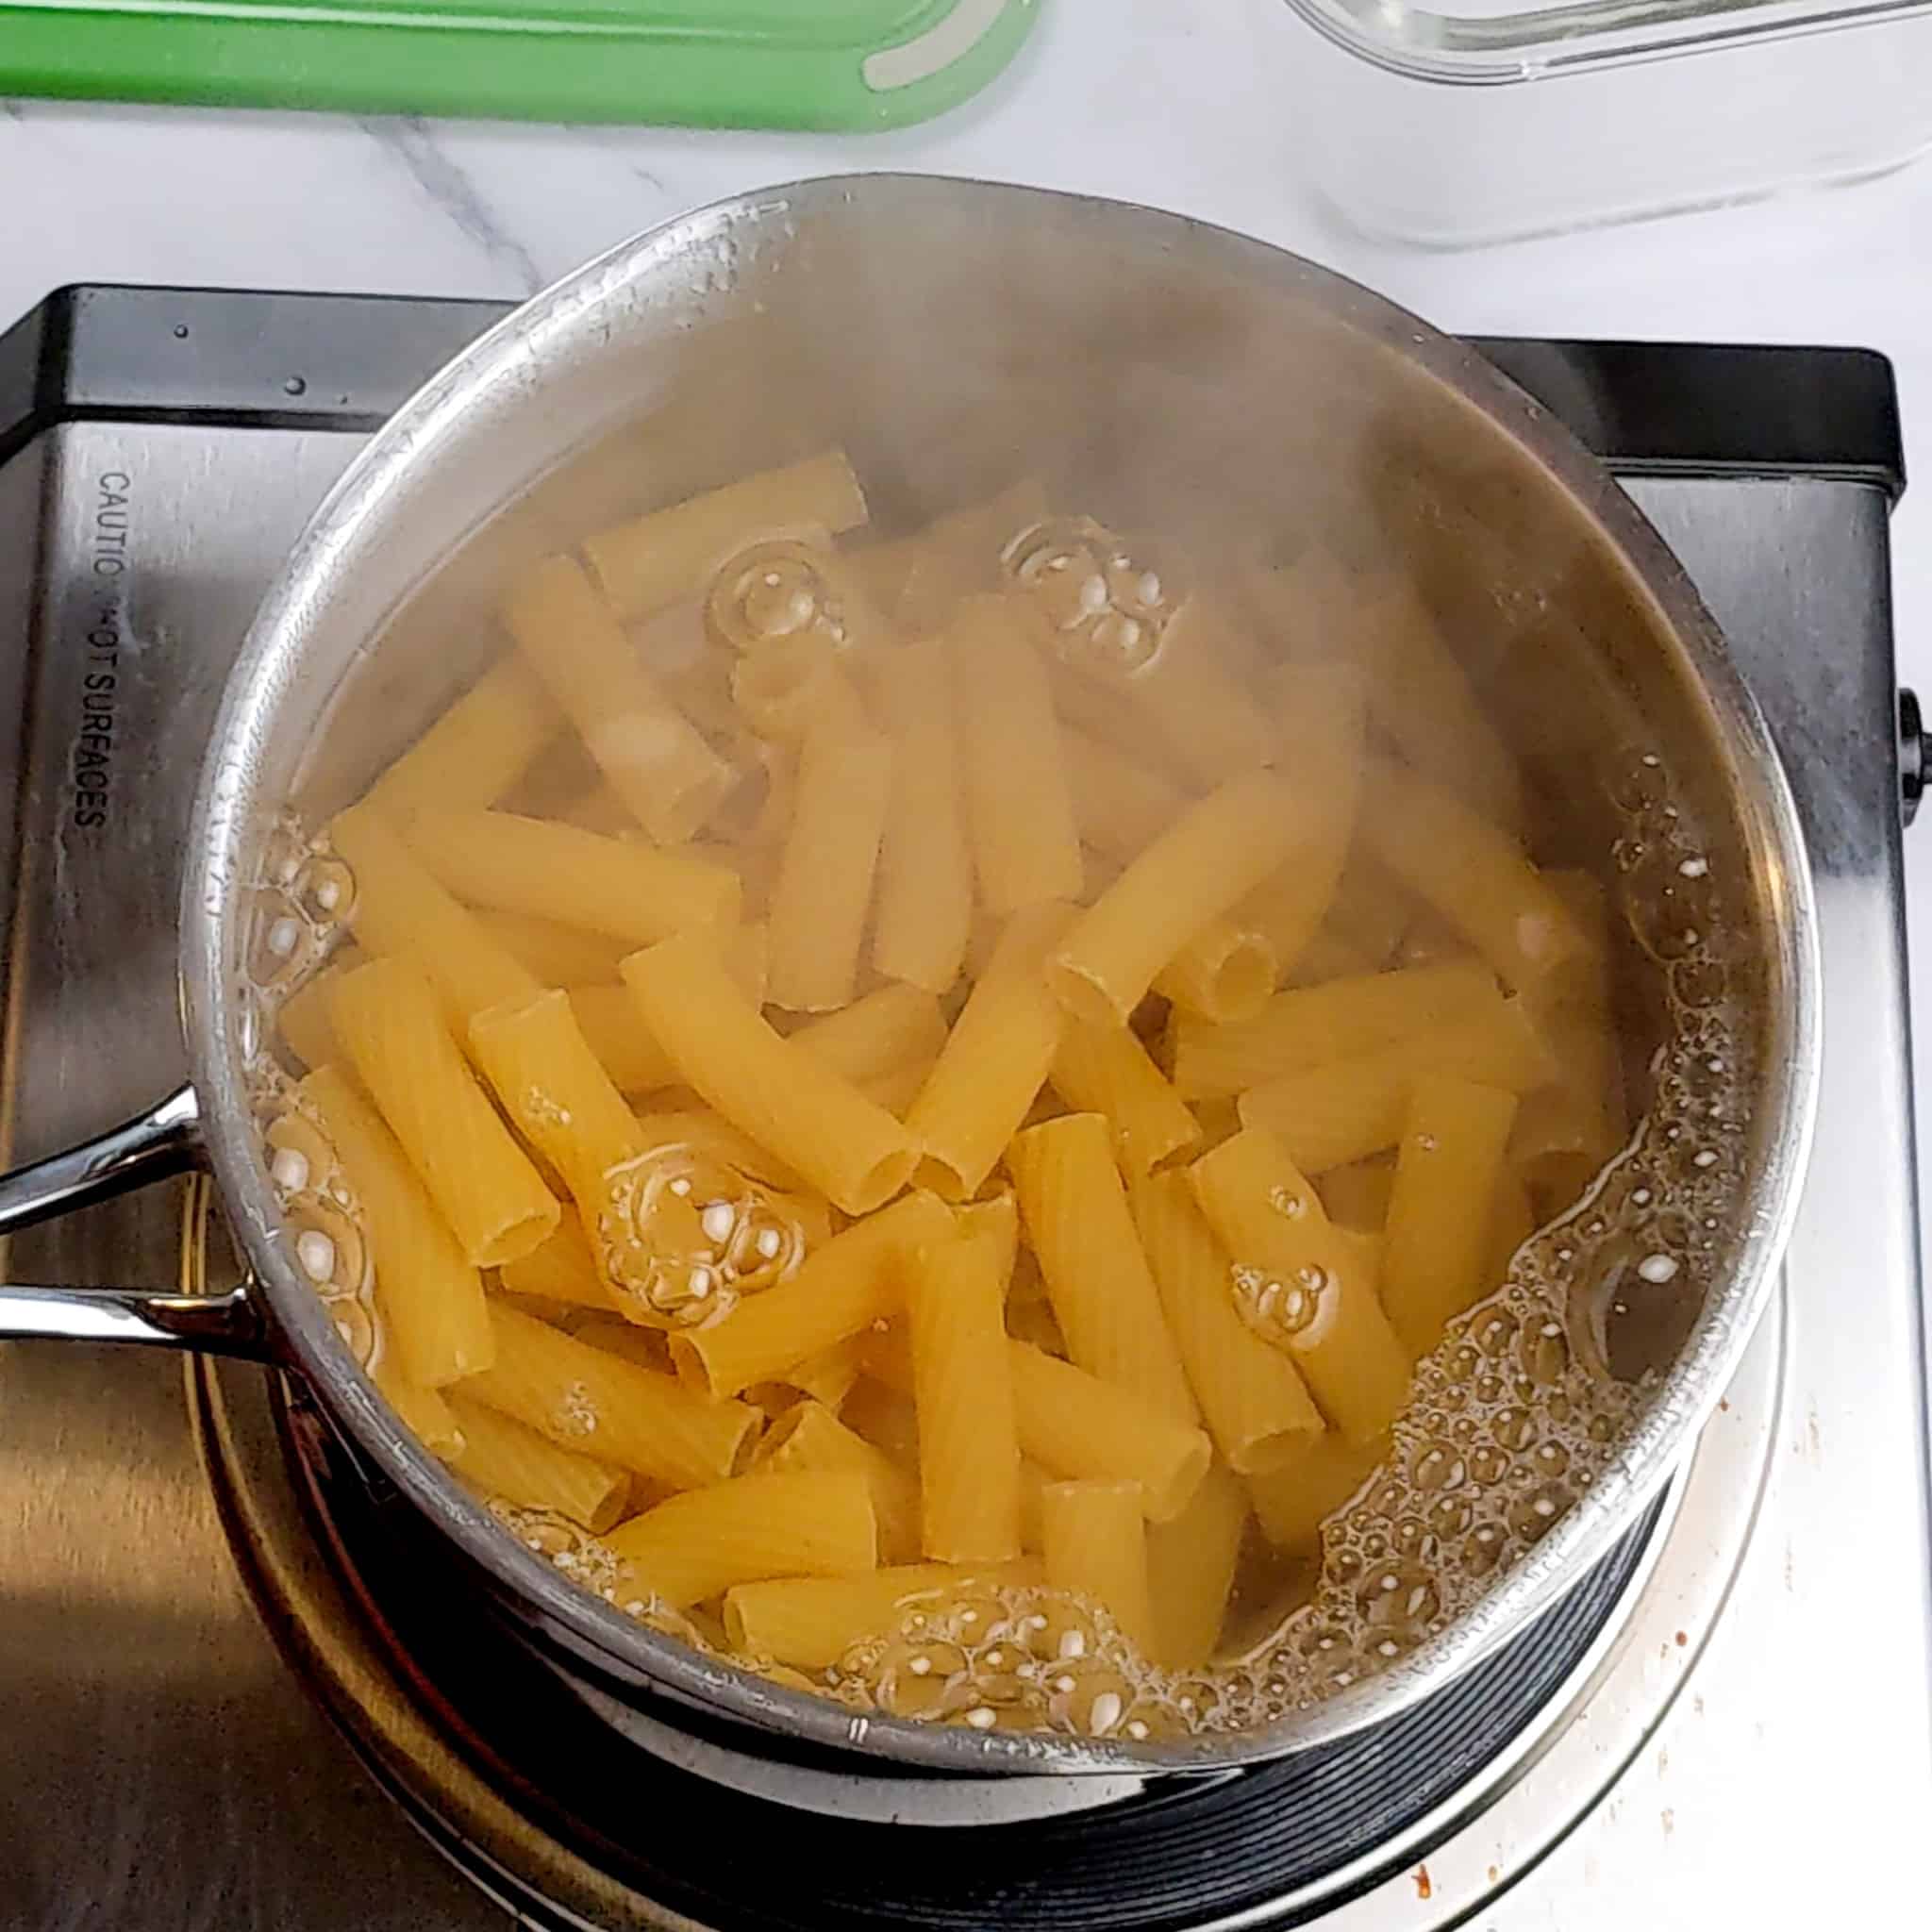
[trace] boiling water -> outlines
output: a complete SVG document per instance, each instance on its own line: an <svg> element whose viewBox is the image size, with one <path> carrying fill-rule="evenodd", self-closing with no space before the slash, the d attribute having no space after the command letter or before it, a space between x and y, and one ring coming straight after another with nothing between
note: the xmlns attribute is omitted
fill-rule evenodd
<svg viewBox="0 0 1932 1932"><path fill-rule="evenodd" d="M1381 1462L1328 1517L1317 1560L1295 1564L1247 1554L1219 1657L1200 1671L1156 1670L1096 1603L992 1577L906 1598L891 1629L858 1642L816 1678L755 1658L733 1657L865 1712L1136 1741L1255 1729L1398 1662L1466 1615L1616 1465L1657 1377L1710 1298L1743 1170L1754 1038L1710 863L1655 754L1634 751L1607 786L1619 826L1610 856L1622 917L1662 1002L1649 1107L1626 1144L1574 1204L1520 1246L1496 1291L1456 1323L1420 1366ZM271 1168L296 1265L315 1285L356 1360L381 1377L383 1344L363 1220L326 1140L269 1043L278 1010L322 966L341 934L354 885L338 859L290 818L271 840L250 955L252 1053ZM795 1270L811 1241L801 1207L710 1149L679 1142L653 1149L616 1175L593 1232L609 1286L655 1330L706 1324ZM1023 530L1002 556L1008 583L1046 612L1062 663L1129 676L1151 661L1185 596L1087 520L1057 520ZM491 1501L508 1530L586 1589L658 1631L707 1650L722 1647L722 1630L664 1605L604 1544L563 1518ZM816 595L808 555L731 579L723 627L772 640L843 617ZM1259 1332L1293 1327L1307 1292L1235 1264L1229 1295ZM691 1224L690 1250L666 1251L665 1222Z"/></svg>
<svg viewBox="0 0 1932 1932"><path fill-rule="evenodd" d="M1712 1270L1742 1172L1752 1050L1707 855L1680 817L1660 762L1634 755L1612 790L1624 829L1612 853L1627 927L1664 988L1666 1025L1653 1063L1654 1098L1627 1145L1575 1205L1523 1244L1497 1291L1457 1321L1423 1363L1384 1461L1326 1524L1319 1564L1271 1617L1264 1599L1285 1581L1269 1572L1227 1621L1249 1637L1204 1670L1174 1674L1152 1667L1098 1605L1043 1589L986 1582L906 1598L894 1628L855 1646L818 1678L767 1663L767 1675L835 1697L859 1711L1136 1741L1254 1729L1399 1661L1468 1612L1614 1466L1656 1377L1619 1363L1623 1330L1659 1318L1680 1337L1717 1285ZM272 1176L285 1209L291 1250L359 1364L379 1374L383 1357L366 1228L327 1143L267 1045L274 1010L321 966L336 941L347 886L338 862L290 820L272 841L251 976L260 1000L250 1032ZM704 1650L721 1649L723 1633L659 1602L596 1540L558 1516L491 1503L508 1530L582 1586L656 1630ZM661 1313L697 1320L795 1266L802 1232L754 1185L741 1205L743 1280L728 1270L696 1294L654 1267L638 1287ZM708 1193L717 1175L658 1160L633 1179L640 1190L692 1179Z"/></svg>

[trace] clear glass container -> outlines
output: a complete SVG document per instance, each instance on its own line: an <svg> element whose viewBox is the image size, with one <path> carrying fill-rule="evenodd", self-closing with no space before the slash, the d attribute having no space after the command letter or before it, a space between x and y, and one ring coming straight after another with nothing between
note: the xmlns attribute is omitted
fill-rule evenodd
<svg viewBox="0 0 1932 1932"><path fill-rule="evenodd" d="M1577 4L1528 8L1516 0L1465 0L1465 11L1439 13L1394 0L1287 0L1309 27L1291 64L1295 109L1325 198L1349 224L1376 236L1443 246L1460 246L1746 199L1890 171L1932 147L1932 0L1577 0Z"/></svg>

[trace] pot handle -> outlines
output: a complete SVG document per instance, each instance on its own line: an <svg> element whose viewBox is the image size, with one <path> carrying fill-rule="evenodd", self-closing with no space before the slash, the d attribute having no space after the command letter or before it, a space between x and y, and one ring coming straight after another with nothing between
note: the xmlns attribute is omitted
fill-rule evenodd
<svg viewBox="0 0 1932 1932"><path fill-rule="evenodd" d="M264 1355L264 1324L247 1281L223 1294L202 1297L158 1291L0 1284L0 1339L47 1338L99 1342L131 1342L258 1357ZM198 1102L192 1086L184 1085L148 1110L87 1141L0 1176L0 1235L198 1168L205 1162Z"/></svg>

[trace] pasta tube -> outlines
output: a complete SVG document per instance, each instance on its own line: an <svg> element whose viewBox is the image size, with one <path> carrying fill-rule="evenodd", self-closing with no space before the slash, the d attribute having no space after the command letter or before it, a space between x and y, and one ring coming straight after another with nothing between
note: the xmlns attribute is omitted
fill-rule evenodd
<svg viewBox="0 0 1932 1932"><path fill-rule="evenodd" d="M1204 1431L1179 1423L1117 1387L1020 1341L1008 1340L1008 1354L1020 1444L1024 1455L1058 1477L1129 1481L1141 1488L1143 1510L1152 1522L1170 1521L1185 1507L1209 1467L1213 1449Z"/></svg>
<svg viewBox="0 0 1932 1932"><path fill-rule="evenodd" d="M894 745L893 784L879 862L877 908L871 960L879 974L937 994L948 991L961 973L974 906L973 860L965 831L958 749L945 644L931 638L909 644L880 660L878 685L884 720Z"/></svg>
<svg viewBox="0 0 1932 1932"><path fill-rule="evenodd" d="M557 1511L597 1535L608 1530L624 1513L629 1500L630 1479L626 1472L559 1446L534 1430L457 1392L447 1398L462 1434L462 1448L445 1458L455 1470L485 1491L520 1507Z"/></svg>
<svg viewBox="0 0 1932 1932"><path fill-rule="evenodd" d="M1524 856L1520 845L1449 791L1385 758L1371 766L1359 832L1367 852L1466 938L1513 991L1532 988L1585 948L1587 942L1562 899Z"/></svg>
<svg viewBox="0 0 1932 1932"><path fill-rule="evenodd" d="M888 1201L909 1180L917 1157L906 1126L814 1059L809 1052L779 1037L729 980L707 937L685 933L625 959L622 971L648 1026L684 1079L725 1118L752 1137L849 1214L865 1214Z"/></svg>
<svg viewBox="0 0 1932 1932"><path fill-rule="evenodd" d="M535 994L541 983L435 877L383 818L365 804L340 814L329 826L331 842L353 872L357 886L350 917L356 935L369 955L408 956L428 976L458 1038L472 1014L508 1000Z"/></svg>
<svg viewBox="0 0 1932 1932"><path fill-rule="evenodd" d="M1077 900L1083 892L1084 869L1062 745L1045 669L1027 634L1031 616L1018 601L989 594L963 602L947 635L960 730L966 813L980 901L997 917L1045 901Z"/></svg>
<svg viewBox="0 0 1932 1932"><path fill-rule="evenodd" d="M736 1586L724 1597L724 1617L726 1639L737 1653L808 1671L823 1670L836 1663L856 1642L896 1631L907 1616L941 1607L949 1595L976 1582L993 1581L984 1572L935 1563L901 1565L853 1577L801 1577ZM996 1580L1025 1581L1019 1566L1008 1566Z"/></svg>
<svg viewBox="0 0 1932 1932"><path fill-rule="evenodd" d="M1297 800L1296 835L1289 858L1241 903L1232 916L1240 926L1261 933L1274 950L1283 971L1294 968L1333 908L1348 859L1363 782L1366 684L1357 666L1324 663L1286 665L1274 673L1273 696L1280 724L1281 774Z"/></svg>
<svg viewBox="0 0 1932 1932"><path fill-rule="evenodd" d="M614 1530L605 1539L609 1548L631 1566L638 1579L669 1605L678 1608L718 1595L734 1585L773 1577L849 1575L872 1572L876 1566L876 1535L871 1493L863 1476L851 1472L758 1473L672 1497Z"/></svg>
<svg viewBox="0 0 1932 1932"><path fill-rule="evenodd" d="M841 1010L801 1024L789 1038L830 1071L855 1082L889 1074L913 1061L929 1060L943 1047L947 1030L937 997L911 985L897 984L876 989Z"/></svg>
<svg viewBox="0 0 1932 1932"><path fill-rule="evenodd" d="M1020 1453L1004 1325L1005 1281L1000 1272L1000 1242L996 1234L983 1239L965 1234L921 1246L913 1255L904 1283L919 1430L922 1545L925 1557L948 1562L1000 1562L1020 1555Z"/></svg>
<svg viewBox="0 0 1932 1932"><path fill-rule="evenodd" d="M838 534L865 525L869 514L861 489L842 451L832 450L800 462L754 475L595 533L582 545L603 592L622 617L642 616L699 592L712 575L751 543L807 529Z"/></svg>
<svg viewBox="0 0 1932 1932"><path fill-rule="evenodd" d="M398 825L425 808L481 808L491 805L518 780L562 726L562 718L541 680L525 661L513 652L487 672L404 752L371 788L364 802Z"/></svg>
<svg viewBox="0 0 1932 1932"><path fill-rule="evenodd" d="M275 1013L275 1024L283 1042L305 1068L314 1070L345 1059L327 1013L335 983L362 959L359 950L352 944L339 948L324 970L300 987L285 1000Z"/></svg>
<svg viewBox="0 0 1932 1932"><path fill-rule="evenodd" d="M1352 1441L1365 1441L1386 1429L1407 1397L1409 1360L1376 1297L1374 1276L1363 1265L1358 1241L1330 1224L1314 1190L1270 1135L1249 1128L1196 1161L1187 1173L1203 1214L1235 1261L1237 1292L1281 1339L1327 1417ZM1244 1293L1243 1272L1253 1282Z"/></svg>
<svg viewBox="0 0 1932 1932"><path fill-rule="evenodd" d="M824 638L809 635L765 643L735 663L730 679L733 703L747 724L762 738L794 750L816 729L859 738L872 730L867 711L846 670L844 656Z"/></svg>
<svg viewBox="0 0 1932 1932"><path fill-rule="evenodd" d="M1202 1430L1174 1423L1130 1394L1025 1341L1009 1338L1008 1345L1023 1464L1023 1513L1031 1509L1029 1466L1059 1477L1131 1481L1141 1487L1144 1511L1152 1522L1167 1522L1181 1513L1210 1464L1213 1445ZM879 1399L879 1391L910 1390L912 1377L910 1354L900 1335L889 1333L872 1337L864 1352L869 1379L860 1388L875 1391L866 1408L878 1411L878 1421L896 1428L910 1419Z"/></svg>
<svg viewBox="0 0 1932 1932"><path fill-rule="evenodd" d="M1485 1272L1498 1287L1507 1279L1517 1251L1537 1230L1537 1219L1528 1189L1519 1172L1507 1166L1499 1175L1489 1227L1489 1247Z"/></svg>
<svg viewBox="0 0 1932 1932"><path fill-rule="evenodd" d="M1284 1550L1304 1551L1319 1543L1323 1522L1355 1496L1387 1455L1390 1443L1385 1436L1357 1444L1332 1430L1311 1440L1294 1460L1248 1479L1249 1493L1257 1518L1269 1541Z"/></svg>
<svg viewBox="0 0 1932 1932"><path fill-rule="evenodd" d="M907 1118L907 1132L922 1150L918 1180L948 1199L967 1199L978 1191L1046 1081L1065 1026L1065 1016L1041 983L1041 963L1072 915L1070 908L1052 905L1030 908L1009 921Z"/></svg>
<svg viewBox="0 0 1932 1932"><path fill-rule="evenodd" d="M1154 989L1167 998L1179 1012L1212 1023L1236 1023L1254 1018L1264 1008L1279 975L1278 955L1263 934L1219 915L1195 931L1154 979Z"/></svg>
<svg viewBox="0 0 1932 1932"><path fill-rule="evenodd" d="M512 912L483 913L484 924L496 939L544 987L562 987L616 982L618 961L628 947L622 941L551 920Z"/></svg>
<svg viewBox="0 0 1932 1932"><path fill-rule="evenodd" d="M577 1024L600 1063L620 1090L630 1094L676 1084L678 1072L648 1029L634 997L621 982L610 985L572 986L569 996ZM752 1005L763 1005L765 986L765 926L757 924L739 926L729 938L721 940L723 964Z"/></svg>
<svg viewBox="0 0 1932 1932"><path fill-rule="evenodd" d="M1105 1115L1112 1131L1116 1161L1126 1175L1144 1174L1161 1161L1201 1139L1199 1124L1150 1058L1138 1037L1126 1026L1068 1023L1051 1064L1050 1082L1072 1111Z"/></svg>
<svg viewBox="0 0 1932 1932"><path fill-rule="evenodd" d="M615 1307L602 1280L582 1226L567 1217L540 1246L502 1266L498 1279L508 1292L607 1311Z"/></svg>
<svg viewBox="0 0 1932 1932"><path fill-rule="evenodd" d="M489 1009L471 1021L471 1051L521 1135L557 1169L592 1227L608 1199L608 1174L643 1153L644 1140L636 1119L577 1027L567 996L555 989L519 1004Z"/></svg>
<svg viewBox="0 0 1932 1932"><path fill-rule="evenodd" d="M1290 1357L1258 1337L1237 1313L1232 1297L1232 1265L1199 1213L1186 1175L1174 1172L1150 1176L1137 1185L1132 1198L1136 1224L1195 1396L1223 1458L1240 1474L1264 1470L1297 1455L1307 1438L1321 1431L1324 1422Z"/></svg>
<svg viewBox="0 0 1932 1932"><path fill-rule="evenodd" d="M1282 780L1267 770L1238 776L1194 805L1132 862L1074 924L1048 963L1049 987L1075 1017L1096 1024L1125 1023L1160 971L1203 926L1234 905L1279 865L1293 841L1293 801Z"/></svg>
<svg viewBox="0 0 1932 1932"><path fill-rule="evenodd" d="M1370 611L1374 714L1378 728L1407 762L1429 779L1453 791L1491 822L1513 829L1522 823L1522 786L1515 759L1478 703L1469 679L1419 591L1407 578L1391 574L1380 580Z"/></svg>
<svg viewBox="0 0 1932 1932"><path fill-rule="evenodd" d="M681 1386L677 1380L576 1340L531 1317L497 1304L490 1311L497 1347L492 1367L463 1381L460 1391L532 1428L553 1441L678 1490L718 1483L742 1469L752 1451L761 1418L743 1403L708 1401Z"/></svg>
<svg viewBox="0 0 1932 1932"><path fill-rule="evenodd" d="M953 1216L961 1236L983 1244L1005 1298L1010 1288L1019 1251L1020 1224L1016 1200L1011 1192L1003 1191L989 1197L956 1208Z"/></svg>
<svg viewBox="0 0 1932 1932"><path fill-rule="evenodd" d="M473 1267L495 1267L537 1247L559 1224L559 1205L503 1124L458 1051L427 980L402 959L371 960L335 987L330 1018L355 1068Z"/></svg>
<svg viewBox="0 0 1932 1932"><path fill-rule="evenodd" d="M1189 1099L1238 1093L1276 1076L1380 1048L1439 1025L1496 997L1493 974L1480 961L1466 960L1357 974L1277 992L1255 1017L1233 1024L1214 1024L1187 1012L1176 1013L1173 1030L1175 1091Z"/></svg>
<svg viewBox="0 0 1932 1932"><path fill-rule="evenodd" d="M405 1427L431 1453L447 1461L461 1453L464 1439L455 1414L441 1391L408 1381L391 1362L385 1360L378 1363L372 1373L377 1388Z"/></svg>
<svg viewBox="0 0 1932 1932"><path fill-rule="evenodd" d="M1186 794L1156 767L1133 758L1106 740L1077 726L1063 725L1062 740L1077 826L1084 843L1121 864L1130 861L1174 822L1188 803Z"/></svg>
<svg viewBox="0 0 1932 1932"><path fill-rule="evenodd" d="M561 823L502 812L459 813L432 809L417 813L408 829L409 843L449 891L475 905L543 918L636 945L646 945L690 926L725 926L737 919L741 902L739 878L726 867L703 859L581 830Z"/></svg>
<svg viewBox="0 0 1932 1932"><path fill-rule="evenodd" d="M771 900L769 998L779 1007L797 1011L825 1012L852 1002L892 785L893 757L890 743L870 734L858 736L821 724L808 732L801 756L793 811Z"/></svg>
<svg viewBox="0 0 1932 1932"><path fill-rule="evenodd" d="M1046 1484L1041 1491L1041 1553L1046 1580L1051 1587L1093 1600L1108 1611L1128 1641L1146 1651L1154 1642L1153 1612L1141 1498L1138 1484L1122 1481L1079 1480Z"/></svg>
<svg viewBox="0 0 1932 1932"><path fill-rule="evenodd" d="M1150 1525L1145 1533L1151 1601L1154 1660L1170 1670L1191 1670L1207 1662L1215 1648L1231 1594L1250 1506L1246 1488L1224 1469L1212 1468L1184 1512L1170 1524Z"/></svg>
<svg viewBox="0 0 1932 1932"><path fill-rule="evenodd" d="M1024 1131L1014 1139L1007 1154L1025 1227L1073 1362L1179 1422L1191 1424L1199 1416L1112 1158L1110 1135L1104 1116L1086 1113L1068 1115Z"/></svg>
<svg viewBox="0 0 1932 1932"><path fill-rule="evenodd" d="M622 1092L635 1093L675 1084L679 1078L675 1066L652 1035L628 989L620 983L613 986L574 986L568 995L572 1012L580 1033L607 1074Z"/></svg>
<svg viewBox="0 0 1932 1932"><path fill-rule="evenodd" d="M667 844L682 841L705 824L735 787L737 776L652 676L611 609L574 558L554 556L536 564L512 590L500 613L506 627L576 730L610 786L654 841Z"/></svg>
<svg viewBox="0 0 1932 1932"><path fill-rule="evenodd" d="M364 1212L375 1267L377 1307L403 1381L430 1391L490 1366L495 1346L479 1274L467 1259L428 1196L408 1157L360 1092L333 1066L325 1066L307 1075L297 1088L298 1100L313 1112Z"/></svg>
<svg viewBox="0 0 1932 1932"><path fill-rule="evenodd" d="M1466 1081L1424 1076L1412 1089L1403 1129L1384 1242L1381 1291L1391 1322L1413 1357L1429 1352L1449 1321L1501 1281L1487 1274L1493 1226L1492 1213L1483 1210L1494 1201L1518 1106L1515 1094Z"/></svg>
<svg viewBox="0 0 1932 1932"><path fill-rule="evenodd" d="M1197 592L1169 618L1159 649L1127 680L1126 691L1177 762L1201 788L1216 787L1242 770L1273 762L1278 749L1267 719L1228 661L1231 642L1220 615Z"/></svg>
<svg viewBox="0 0 1932 1932"><path fill-rule="evenodd" d="M870 1488L878 1527L880 1558L891 1564L916 1560L921 1547L920 1483L888 1455L845 1425L822 1400L808 1399L790 1409L770 1426L754 1457L753 1467L776 1471L842 1471L861 1474Z"/></svg>
<svg viewBox="0 0 1932 1932"><path fill-rule="evenodd" d="M712 1398L733 1395L752 1384L776 1377L803 1359L871 1326L898 1307L906 1258L921 1242L944 1240L955 1226L944 1206L929 1194L918 1192L851 1226L808 1257L792 1278L746 1298L716 1324L674 1335L671 1345L679 1376Z"/></svg>
<svg viewBox="0 0 1932 1932"><path fill-rule="evenodd" d="M1441 1026L1377 1050L1264 1081L1241 1095L1238 1105L1242 1123L1276 1134L1298 1168L1318 1173L1377 1154L1396 1144L1407 1096L1417 1076L1434 1074L1462 1078L1524 1093L1544 1085L1556 1073L1556 1060L1520 999L1494 996Z"/></svg>

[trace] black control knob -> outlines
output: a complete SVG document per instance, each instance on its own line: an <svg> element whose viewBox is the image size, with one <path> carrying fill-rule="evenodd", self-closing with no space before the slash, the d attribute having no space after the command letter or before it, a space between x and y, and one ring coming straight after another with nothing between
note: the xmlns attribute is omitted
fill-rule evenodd
<svg viewBox="0 0 1932 1932"><path fill-rule="evenodd" d="M1920 703L1913 690L1903 688L1898 692L1899 773L1902 822L1908 826L1916 818L1932 767L1932 745L1924 727Z"/></svg>

